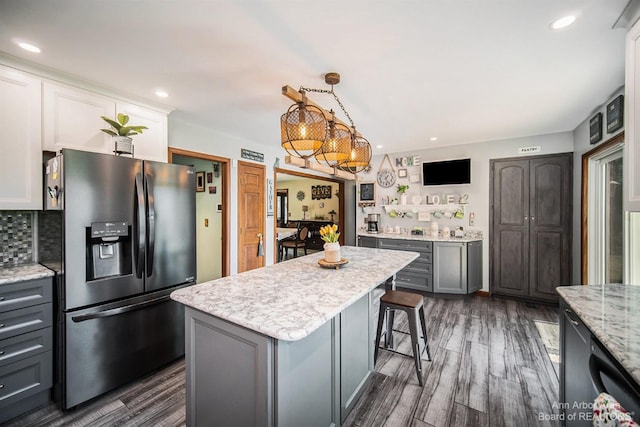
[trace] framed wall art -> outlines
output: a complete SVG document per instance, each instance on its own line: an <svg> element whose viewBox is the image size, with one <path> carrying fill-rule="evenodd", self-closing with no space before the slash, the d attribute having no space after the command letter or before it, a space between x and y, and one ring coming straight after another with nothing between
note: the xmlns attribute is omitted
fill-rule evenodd
<svg viewBox="0 0 640 427"><path fill-rule="evenodd" d="M602 139L602 113L598 112L596 115L591 118L589 122L590 136L590 144L594 144L598 142Z"/></svg>
<svg viewBox="0 0 640 427"><path fill-rule="evenodd" d="M196 186L196 192L204 192L205 190L205 173L206 172L202 171L200 172L196 172L195 178Z"/></svg>
<svg viewBox="0 0 640 427"><path fill-rule="evenodd" d="M623 95L620 95L617 97L607 105L606 111L607 129L607 133L612 133L620 129L623 125L623 117L624 113L623 109Z"/></svg>

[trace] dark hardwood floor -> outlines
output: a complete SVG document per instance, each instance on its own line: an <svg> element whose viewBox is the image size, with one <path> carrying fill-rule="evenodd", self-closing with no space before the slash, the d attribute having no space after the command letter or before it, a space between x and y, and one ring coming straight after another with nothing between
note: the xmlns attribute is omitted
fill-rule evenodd
<svg viewBox="0 0 640 427"><path fill-rule="evenodd" d="M553 413L552 404L558 400L558 379L533 320L558 322L557 308L496 298L426 296L425 309L432 361L423 361L424 388L419 386L411 358L381 350L373 379L362 397L343 425L348 426L533 426L556 425L546 419ZM72 411L64 413L52 405L11 421L10 426L185 426L184 360L180 360L163 369L128 386L117 389ZM409 352L407 335L395 334L401 351ZM406 317L400 313L396 317L396 329L407 330Z"/></svg>

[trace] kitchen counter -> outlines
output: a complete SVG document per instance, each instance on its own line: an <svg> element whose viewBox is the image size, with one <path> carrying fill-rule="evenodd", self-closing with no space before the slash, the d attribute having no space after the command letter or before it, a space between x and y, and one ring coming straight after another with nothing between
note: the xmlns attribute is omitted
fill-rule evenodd
<svg viewBox="0 0 640 427"><path fill-rule="evenodd" d="M451 237L447 238L437 237L432 237L428 235L414 235L403 233L386 233L388 232L374 233L361 232L357 235L376 238L395 239L409 240L426 241L453 242L466 242L481 241L484 239L480 238L463 237L459 238Z"/></svg>
<svg viewBox="0 0 640 427"><path fill-rule="evenodd" d="M638 327L640 323L640 286L612 284L604 285L572 286L557 287L557 291L570 307L580 318L591 332L609 351L636 382L640 383L640 331Z"/></svg>
<svg viewBox="0 0 640 427"><path fill-rule="evenodd" d="M34 263L32 264L28 264L3 268L0 268L0 284L5 284L18 282L37 279L46 277L50 277L54 275L54 272L39 264Z"/></svg>
<svg viewBox="0 0 640 427"><path fill-rule="evenodd" d="M323 257L323 252L301 257L243 273L214 280L175 291L171 295L172 299L195 309L280 340L293 341L302 339L417 258L419 254L412 252L342 246L342 257L350 262L338 270L321 268L317 261Z"/></svg>

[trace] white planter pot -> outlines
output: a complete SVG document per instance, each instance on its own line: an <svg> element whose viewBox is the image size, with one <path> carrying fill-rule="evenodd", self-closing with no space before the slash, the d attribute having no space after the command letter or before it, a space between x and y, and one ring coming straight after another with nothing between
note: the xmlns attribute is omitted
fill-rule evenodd
<svg viewBox="0 0 640 427"><path fill-rule="evenodd" d="M337 241L336 243L324 243L324 260L331 263L340 262L342 258L341 257L341 252L340 245Z"/></svg>
<svg viewBox="0 0 640 427"><path fill-rule="evenodd" d="M132 138L124 136L113 136L112 139L114 143L114 152L116 155L127 154L133 155L133 150L134 152Z"/></svg>

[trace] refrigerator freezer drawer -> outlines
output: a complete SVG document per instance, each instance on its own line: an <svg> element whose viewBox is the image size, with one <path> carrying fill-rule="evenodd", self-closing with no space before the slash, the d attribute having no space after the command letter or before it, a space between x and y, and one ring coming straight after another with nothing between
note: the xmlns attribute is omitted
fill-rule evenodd
<svg viewBox="0 0 640 427"><path fill-rule="evenodd" d="M62 386L61 404L65 410L114 388L128 383L162 366L184 354L184 309L182 305L170 300L169 295L174 288L97 307L65 313L63 327L65 354L60 367L65 380Z"/></svg>

